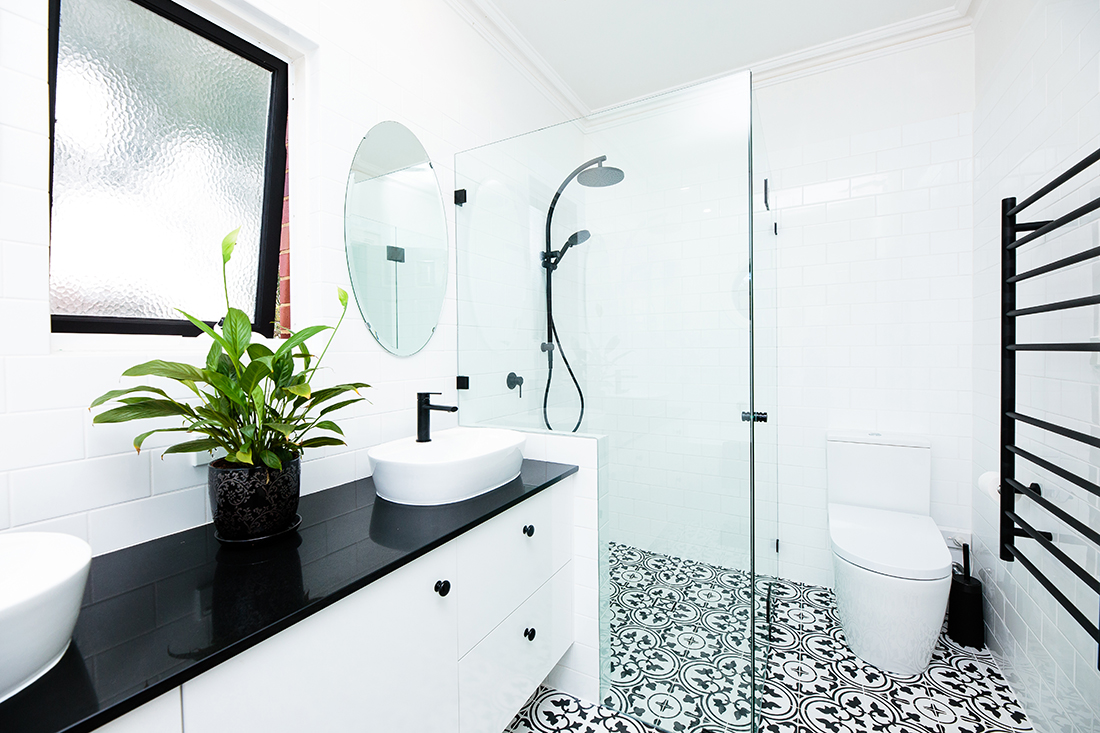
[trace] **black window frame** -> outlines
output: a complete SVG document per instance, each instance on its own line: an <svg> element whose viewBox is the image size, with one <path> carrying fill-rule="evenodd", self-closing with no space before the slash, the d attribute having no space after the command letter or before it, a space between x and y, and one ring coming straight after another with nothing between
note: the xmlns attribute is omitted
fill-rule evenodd
<svg viewBox="0 0 1100 733"><path fill-rule="evenodd" d="M272 82L267 129L263 198L257 272L256 302L252 322L253 331L268 337L274 337L278 288L280 242L285 179L287 166L287 125L289 102L289 64L228 30L169 0L128 0L272 72ZM201 331L186 319L165 319L51 314L51 332L134 334L157 334L197 336ZM55 114L61 4L64 0L50 0L48 65L50 158L49 181L51 220L53 193Z"/></svg>

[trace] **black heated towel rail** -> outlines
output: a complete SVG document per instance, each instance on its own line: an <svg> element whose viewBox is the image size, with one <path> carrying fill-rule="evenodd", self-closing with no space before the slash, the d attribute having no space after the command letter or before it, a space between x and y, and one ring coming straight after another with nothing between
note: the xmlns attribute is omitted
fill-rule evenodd
<svg viewBox="0 0 1100 733"><path fill-rule="evenodd" d="M1020 282L1100 257L1100 247L1095 247L1023 272L1017 273L1017 249L1050 234L1100 208L1100 197L1054 220L1017 222L1018 214L1100 161L1098 149L1019 204L1014 197L1002 200L1002 315L1000 453L1001 490L1000 495L1000 558L1005 561L1019 561L1067 612L1100 644L1100 597L1097 606L1097 622L1087 616L1017 545L1017 539L1030 539L1100 596L1100 579L1081 566L1054 543L1052 533L1037 529L1017 514L1016 503L1018 496L1027 499L1039 512L1037 516L1054 516L1084 539L1100 547L1100 532L1066 512L1044 497L1038 482L1025 486L1014 476L1017 458L1039 467L1096 496L1100 496L1100 486L1056 464L1015 445L1017 422L1100 449L1100 438L1045 420L1018 412L1016 402L1016 358L1019 351L1075 352L1100 352L1100 343L1017 343L1016 319L1032 315L1100 304L1100 294L1021 308L1016 306L1016 285Z"/></svg>

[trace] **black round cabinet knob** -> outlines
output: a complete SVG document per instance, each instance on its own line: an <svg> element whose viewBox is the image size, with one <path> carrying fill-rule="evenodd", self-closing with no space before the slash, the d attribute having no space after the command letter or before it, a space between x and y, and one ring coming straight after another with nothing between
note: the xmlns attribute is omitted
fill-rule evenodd
<svg viewBox="0 0 1100 733"><path fill-rule="evenodd" d="M523 635L530 641L535 640L536 632L535 628L531 627L524 630Z"/></svg>
<svg viewBox="0 0 1100 733"><path fill-rule="evenodd" d="M449 580L441 580L436 582L434 589L442 598L449 594L451 587Z"/></svg>
<svg viewBox="0 0 1100 733"><path fill-rule="evenodd" d="M532 538L535 532L535 528L534 525L525 525L522 530L525 535Z"/></svg>

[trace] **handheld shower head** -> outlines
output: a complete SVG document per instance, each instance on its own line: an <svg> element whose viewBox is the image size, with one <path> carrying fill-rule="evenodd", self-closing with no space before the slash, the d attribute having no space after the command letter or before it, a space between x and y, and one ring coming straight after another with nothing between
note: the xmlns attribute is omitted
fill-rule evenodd
<svg viewBox="0 0 1100 733"><path fill-rule="evenodd" d="M581 230L576 232L568 238L563 249L584 243L591 237L589 230Z"/></svg>
<svg viewBox="0 0 1100 733"><path fill-rule="evenodd" d="M588 230L581 230L576 232L568 238L566 242L558 254L555 262L560 262L569 248L583 243L589 239L591 235Z"/></svg>

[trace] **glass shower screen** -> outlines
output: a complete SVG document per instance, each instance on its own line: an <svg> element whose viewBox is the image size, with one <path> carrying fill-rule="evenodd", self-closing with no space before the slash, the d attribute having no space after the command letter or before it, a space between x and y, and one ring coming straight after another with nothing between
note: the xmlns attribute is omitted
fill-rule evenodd
<svg viewBox="0 0 1100 733"><path fill-rule="evenodd" d="M459 393L462 424L503 426L533 431L601 436L606 445L598 473L600 703L661 729L749 730L753 727L756 673L762 666L767 624L760 622L753 571L752 411L768 410L752 398L753 370L750 271L753 237L750 76L743 73L661 95L456 155L456 188L466 189L468 201L457 210L459 373L470 377L470 389ZM509 387L509 374L523 377L522 396ZM756 342L774 351L774 336Z"/></svg>

